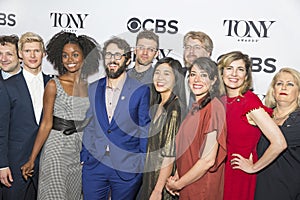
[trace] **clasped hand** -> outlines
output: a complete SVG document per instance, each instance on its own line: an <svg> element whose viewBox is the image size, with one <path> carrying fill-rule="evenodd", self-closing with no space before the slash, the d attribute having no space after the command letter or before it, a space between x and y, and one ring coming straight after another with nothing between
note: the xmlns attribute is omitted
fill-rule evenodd
<svg viewBox="0 0 300 200"><path fill-rule="evenodd" d="M179 196L179 190L180 190L182 189L177 186L178 177L174 176L170 176L167 180L166 185L166 187L165 185L167 191L172 195L174 196L177 195Z"/></svg>
<svg viewBox="0 0 300 200"><path fill-rule="evenodd" d="M34 170L34 162L30 161L28 161L28 162L24 164L21 168L22 172L22 175L26 181L28 178L28 177L32 177Z"/></svg>

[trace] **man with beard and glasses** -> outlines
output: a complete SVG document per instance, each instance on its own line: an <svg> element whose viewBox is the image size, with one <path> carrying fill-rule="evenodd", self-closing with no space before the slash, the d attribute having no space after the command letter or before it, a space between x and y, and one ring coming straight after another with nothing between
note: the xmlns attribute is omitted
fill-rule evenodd
<svg viewBox="0 0 300 200"><path fill-rule="evenodd" d="M150 120L149 113L149 105L150 93L149 88L136 80L127 76L126 69L130 62L131 53L129 44L124 40L114 36L113 38L105 42L103 49L104 65L107 76L93 83L89 87L89 92L90 107L87 112L87 118L93 118L84 131L83 140L83 148L81 152L81 161L83 165L82 176L83 189L84 199L108 199L108 198L120 200L124 199L128 200L135 199L137 193L140 188L147 144L147 137Z"/></svg>
<svg viewBox="0 0 300 200"><path fill-rule="evenodd" d="M195 101L194 96L192 94L188 83L189 71L193 63L197 58L202 57L211 57L211 56L213 49L213 44L212 40L206 33L199 31L191 31L186 34L185 34L183 42L184 44L184 51L183 53L185 69L185 89L186 97L185 95L187 108L191 108L192 103Z"/></svg>
<svg viewBox="0 0 300 200"><path fill-rule="evenodd" d="M145 30L144 30L137 35L136 42L136 46L134 50L134 52L136 56L135 64L133 68L129 69L127 73L128 73L129 76L138 80L144 84L146 84L150 85L152 82L153 69L152 65L153 61L157 57L159 53L158 48L159 50L159 37L153 31Z"/></svg>

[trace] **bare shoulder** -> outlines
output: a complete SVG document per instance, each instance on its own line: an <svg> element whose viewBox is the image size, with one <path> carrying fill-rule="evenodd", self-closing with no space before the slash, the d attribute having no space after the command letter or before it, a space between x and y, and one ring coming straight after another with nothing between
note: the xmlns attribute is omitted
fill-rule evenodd
<svg viewBox="0 0 300 200"><path fill-rule="evenodd" d="M56 94L56 85L55 80L51 79L52 80L49 80L47 84L45 89L45 93L52 94Z"/></svg>

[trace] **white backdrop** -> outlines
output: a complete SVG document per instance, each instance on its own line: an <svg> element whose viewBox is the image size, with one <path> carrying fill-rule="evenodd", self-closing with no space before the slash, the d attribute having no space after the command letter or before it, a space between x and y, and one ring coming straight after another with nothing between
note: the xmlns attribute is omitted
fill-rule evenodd
<svg viewBox="0 0 300 200"><path fill-rule="evenodd" d="M171 0L154 0L150 1L132 0L123 1L77 0L53 0L49 1L33 0L0 0L0 34L16 34L20 36L23 32L31 31L40 34L46 42L56 33L62 30L88 35L94 38L101 44L112 36L119 36L124 38L134 47L136 31L144 29L153 29L160 37L161 57L168 54L182 60L183 35L189 31L202 31L210 35L214 43L212 59L216 60L219 55L234 50L239 50L249 55L253 60L254 92L262 97L265 93L274 74L282 67L291 67L300 71L300 44L299 40L300 32L300 0L277 1L267 0L263 1L259 0L244 1L234 0L221 1L215 0L206 1L194 0L175 1ZM55 73L51 65L44 59L43 72L51 74ZM101 65L100 72L93 79L104 75Z"/></svg>

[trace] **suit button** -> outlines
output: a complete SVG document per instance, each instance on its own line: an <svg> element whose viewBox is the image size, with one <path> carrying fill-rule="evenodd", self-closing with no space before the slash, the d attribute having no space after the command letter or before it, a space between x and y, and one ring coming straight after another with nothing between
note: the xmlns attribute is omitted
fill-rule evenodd
<svg viewBox="0 0 300 200"><path fill-rule="evenodd" d="M111 134L109 133L113 132L109 129L108 131L107 129L107 133Z"/></svg>

